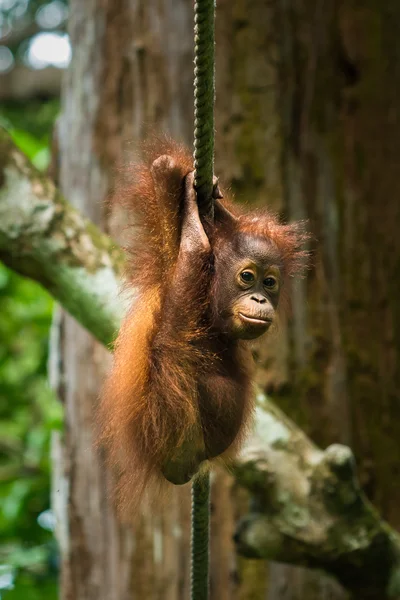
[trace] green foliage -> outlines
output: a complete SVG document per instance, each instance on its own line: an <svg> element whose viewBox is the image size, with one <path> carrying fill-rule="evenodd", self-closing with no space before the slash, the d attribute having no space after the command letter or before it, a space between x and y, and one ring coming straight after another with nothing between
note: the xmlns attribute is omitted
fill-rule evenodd
<svg viewBox="0 0 400 600"><path fill-rule="evenodd" d="M37 168L44 171L48 166L50 159L50 131L59 109L59 99L45 102L39 102L19 103L14 101L9 104L4 103L0 109L0 126L7 129L16 144L28 157Z"/></svg>
<svg viewBox="0 0 400 600"><path fill-rule="evenodd" d="M12 129L11 134L14 141L30 158L35 167L41 170L45 170L49 164L50 157L50 153L47 139L37 139L27 132L19 129Z"/></svg>
<svg viewBox="0 0 400 600"><path fill-rule="evenodd" d="M48 579L36 578L36 583L33 587L31 577L27 577L26 575L22 575L19 579L18 584L15 588L5 592L2 596L2 600L55 600L57 597L57 582L53 577L52 581Z"/></svg>
<svg viewBox="0 0 400 600"><path fill-rule="evenodd" d="M21 278L0 263L0 596L1 600L55 600L57 596L57 552L53 534L38 524L38 516L50 507L50 466L49 449L52 430L61 428L62 408L49 387L47 380L48 341L53 305L51 297L34 282ZM16 103L8 107L3 105L0 112L0 124L7 128L16 143L38 168L44 171L49 161L49 133L58 108L58 100L35 105L31 104L24 107Z"/></svg>
<svg viewBox="0 0 400 600"><path fill-rule="evenodd" d="M59 111L59 99L53 99L45 102L31 100L27 102L13 100L12 102L2 103L0 111L0 124L11 132L14 130L21 131L36 139L37 143L42 144L44 140L49 140L49 134ZM20 148L25 151L23 143ZM18 137L16 139L17 146L19 144Z"/></svg>
<svg viewBox="0 0 400 600"><path fill-rule="evenodd" d="M37 516L49 507L49 447L51 430L61 427L61 408L48 385L46 375L46 366L48 351L48 334L51 320L52 300L37 284L21 278L0 264L0 532L0 563L6 564L21 571L26 587L28 579L48 572L48 562L54 549L48 545L53 537L37 523ZM4 598L17 598L15 590L4 594ZM24 599L30 597L25 593Z"/></svg>

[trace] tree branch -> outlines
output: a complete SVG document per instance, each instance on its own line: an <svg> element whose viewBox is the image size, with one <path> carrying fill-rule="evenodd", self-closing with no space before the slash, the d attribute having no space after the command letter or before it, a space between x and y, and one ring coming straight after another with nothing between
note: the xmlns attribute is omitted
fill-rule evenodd
<svg viewBox="0 0 400 600"><path fill-rule="evenodd" d="M350 449L344 445L335 444L322 451L285 415L261 393L258 398L257 416L255 429L234 470L237 481L252 493L252 512L239 523L235 536L238 552L250 558L261 558L322 569L336 577L343 586L364 599L400 598L400 537L378 514L365 497L357 481L354 457Z"/></svg>
<svg viewBox="0 0 400 600"><path fill-rule="evenodd" d="M245 556L263 558L323 569L337 577L340 582L360 598L395 598L400 596L400 537L380 517L368 502L357 483L353 455L347 447L334 445L322 452L275 406L264 397L259 396L255 432L234 470L239 483L252 492L252 512L240 523L235 537L238 549ZM123 306L118 297L118 283L124 264L123 252L106 236L65 201L52 183L31 166L25 156L15 147L6 133L0 129L0 258L14 270L39 282L102 343L110 344L118 327Z"/></svg>
<svg viewBox="0 0 400 600"><path fill-rule="evenodd" d="M17 149L6 132L0 128L0 260L16 271L39 282L87 329L104 344L110 344L118 328L122 311L122 302L118 296L118 281L121 275L124 263L123 253L111 240L65 201L52 182L33 167L23 153Z"/></svg>

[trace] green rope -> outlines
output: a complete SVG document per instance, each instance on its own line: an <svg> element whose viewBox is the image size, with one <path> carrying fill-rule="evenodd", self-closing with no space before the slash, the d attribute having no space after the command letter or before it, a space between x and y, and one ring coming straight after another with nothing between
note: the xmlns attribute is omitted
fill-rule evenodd
<svg viewBox="0 0 400 600"><path fill-rule="evenodd" d="M215 0L195 0L195 68L194 95L195 117L194 149L195 185L200 215L213 219L213 200L212 196L214 164L214 102L215 90L214 63ZM191 595L191 600L207 600L209 587L209 527L210 505L210 479L208 475L197 477L192 483L192 494Z"/></svg>
<svg viewBox="0 0 400 600"><path fill-rule="evenodd" d="M214 157L214 99L215 95L214 56L214 42L215 0L196 0L195 5L195 65L194 96L195 118L194 148L195 185L200 214L213 217L213 205L212 196Z"/></svg>
<svg viewBox="0 0 400 600"><path fill-rule="evenodd" d="M191 600L207 600L209 588L208 574L209 568L209 544L210 486L210 478L208 473L206 476L199 476L193 481L192 488L192 530L191 563Z"/></svg>

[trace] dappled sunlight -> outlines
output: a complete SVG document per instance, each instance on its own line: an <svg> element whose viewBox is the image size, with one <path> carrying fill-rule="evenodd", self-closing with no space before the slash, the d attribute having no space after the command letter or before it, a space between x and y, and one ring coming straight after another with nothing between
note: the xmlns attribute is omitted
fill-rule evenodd
<svg viewBox="0 0 400 600"><path fill-rule="evenodd" d="M71 47L68 34L49 33L40 33L33 37L30 42L26 58L29 65L35 69L41 69L51 65L59 68L66 68L70 62L71 56Z"/></svg>

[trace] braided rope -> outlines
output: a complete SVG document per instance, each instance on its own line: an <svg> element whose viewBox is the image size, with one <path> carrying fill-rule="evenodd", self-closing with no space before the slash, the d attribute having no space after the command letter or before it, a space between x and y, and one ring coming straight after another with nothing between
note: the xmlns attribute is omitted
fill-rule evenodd
<svg viewBox="0 0 400 600"><path fill-rule="evenodd" d="M214 98L215 94L214 59L214 42L215 0L195 0L195 65L194 96L195 118L194 145L195 185L200 215L213 219L213 199L212 195L213 185L214 159ZM207 600L209 587L208 573L209 569L209 549L210 479L208 474L204 477L197 477L192 483L192 533L191 556L191 600Z"/></svg>
<svg viewBox="0 0 400 600"><path fill-rule="evenodd" d="M213 202L212 197L214 154L214 105L215 89L214 42L215 0L195 0L195 64L194 97L195 119L194 148L195 185L200 214L213 217Z"/></svg>
<svg viewBox="0 0 400 600"><path fill-rule="evenodd" d="M193 481L192 488L192 530L191 563L191 600L207 600L209 588L208 576L209 564L209 522L210 508L209 504L210 498L210 478L208 474L207 475L198 477Z"/></svg>

